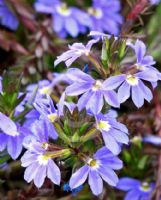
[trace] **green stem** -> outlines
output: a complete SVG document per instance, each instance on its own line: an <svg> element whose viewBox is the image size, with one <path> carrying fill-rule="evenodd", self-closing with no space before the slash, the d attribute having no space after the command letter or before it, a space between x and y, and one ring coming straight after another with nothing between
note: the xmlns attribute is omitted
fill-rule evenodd
<svg viewBox="0 0 161 200"><path fill-rule="evenodd" d="M94 137L95 137L98 132L98 130L94 127L88 131L85 135L80 137L80 141L83 142L85 142Z"/></svg>
<svg viewBox="0 0 161 200"><path fill-rule="evenodd" d="M71 146L71 141L70 140L66 135L60 125L56 122L52 123L54 124L54 128L55 127L60 138L66 142L67 144Z"/></svg>
<svg viewBox="0 0 161 200"><path fill-rule="evenodd" d="M93 63L98 72L102 75L103 75L104 79L106 77L106 73L104 69L103 70L103 66L102 68L101 66L97 60L91 55L90 54L87 56L89 60Z"/></svg>

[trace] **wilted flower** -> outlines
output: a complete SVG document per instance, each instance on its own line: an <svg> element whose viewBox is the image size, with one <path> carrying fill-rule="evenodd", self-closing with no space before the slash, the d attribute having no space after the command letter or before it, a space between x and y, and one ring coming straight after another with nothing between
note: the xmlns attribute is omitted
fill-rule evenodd
<svg viewBox="0 0 161 200"><path fill-rule="evenodd" d="M55 66L59 64L60 62L65 61L66 66L69 67L75 60L83 55L88 56L89 56L89 54L91 50L92 45L98 41L97 39L93 39L91 40L86 44L88 45L84 45L81 43L74 43L73 45L69 45L69 50L63 53L62 55L58 56L54 63Z"/></svg>
<svg viewBox="0 0 161 200"><path fill-rule="evenodd" d="M143 80L153 83L151 82L156 82L158 79L157 75L150 70L147 70L133 74L123 74L115 76L109 77L104 83L104 87L110 90L111 90L115 89L119 87L118 92L118 99L120 103L122 103L127 100L130 96L130 92L131 93L134 104L139 108L144 104L144 99L146 99L149 103L152 99L152 93L148 87L144 84L142 80Z"/></svg>
<svg viewBox="0 0 161 200"><path fill-rule="evenodd" d="M110 105L114 107L119 107L119 104L116 93L114 91L106 89L106 88L103 81L101 80L96 80L94 79L89 75L85 73L78 69L76 70L75 68L74 72L78 71L77 72L77 76L75 72L75 77L77 77L79 78L72 83L74 84L72 84L66 88L65 93L69 96L77 96L81 94L84 94L79 98L78 102L78 106L79 110L81 110L85 107L86 109L91 111L92 113L97 114L100 112L104 104L104 99Z"/></svg>
<svg viewBox="0 0 161 200"><path fill-rule="evenodd" d="M120 153L121 149L120 147L121 143L126 144L128 144L129 140L128 135L128 130L125 125L122 124L116 121L116 119L111 117L110 115L106 114L107 115L100 114L96 116L96 128L101 132L106 146L112 153L116 155L119 153Z"/></svg>
<svg viewBox="0 0 161 200"><path fill-rule="evenodd" d="M5 2L5 0L0 0L0 24L7 27L12 30L16 30L19 24L17 17L14 15Z"/></svg>
<svg viewBox="0 0 161 200"><path fill-rule="evenodd" d="M79 33L83 33L86 31L87 27L89 27L91 22L89 17L88 14L81 10L75 7L68 7L66 3L63 3L58 0L37 0L37 1L35 4L35 9L39 12L50 14L52 15L52 18L53 30L58 33L60 37L66 37L68 33L69 34L74 37L76 37Z"/></svg>
<svg viewBox="0 0 161 200"><path fill-rule="evenodd" d="M72 176L69 182L69 185L71 189L77 188L85 182L88 176L88 183L94 195L98 195L102 192L103 188L103 183L102 179L110 185L112 186L116 186L118 182L118 178L114 171L114 169L117 170L122 168L122 161L111 153L106 147L103 147L97 151L93 156L93 158L89 158L86 160L86 164L75 172Z"/></svg>
<svg viewBox="0 0 161 200"><path fill-rule="evenodd" d="M89 30L103 32L107 32L111 34L118 35L119 31L119 24L123 23L122 22L122 18L120 14L118 13L120 10L120 1L118 0L107 0L109 1L101 0L93 0L93 5L88 10L88 12L91 18L92 24Z"/></svg>
<svg viewBox="0 0 161 200"><path fill-rule="evenodd" d="M117 188L124 191L128 191L128 192L125 197L124 199L126 200L130 200L134 199L135 196L135 200L150 200L151 198L151 196L150 196L154 188L154 184L152 183L149 184L148 182L142 182L136 179L125 177L123 178L121 178L118 183Z"/></svg>
<svg viewBox="0 0 161 200"><path fill-rule="evenodd" d="M23 127L22 127L15 123L8 117L2 113L0 111L0 142L0 151L2 151L6 148L7 148L8 154L13 158L11 159L16 159L20 154L22 150L22 144L23 140L26 135L30 134L30 131Z"/></svg>

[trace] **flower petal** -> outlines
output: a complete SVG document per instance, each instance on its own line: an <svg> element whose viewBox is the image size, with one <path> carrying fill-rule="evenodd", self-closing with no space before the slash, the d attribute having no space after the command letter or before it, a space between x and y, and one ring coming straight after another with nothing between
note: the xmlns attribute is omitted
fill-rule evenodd
<svg viewBox="0 0 161 200"><path fill-rule="evenodd" d="M104 81L103 85L103 89L106 90L111 90L116 89L120 84L121 86L121 84L125 79L125 75L116 75L118 76L113 76Z"/></svg>
<svg viewBox="0 0 161 200"><path fill-rule="evenodd" d="M122 103L126 101L130 96L130 86L126 81L119 87L118 92L118 99L120 103Z"/></svg>
<svg viewBox="0 0 161 200"><path fill-rule="evenodd" d="M101 176L104 180L106 182L110 185L112 186L116 186L118 182L119 181L117 176L115 172L111 169L106 166L107 167L102 166L99 168L99 172Z"/></svg>
<svg viewBox="0 0 161 200"><path fill-rule="evenodd" d="M68 96L76 96L88 91L91 87L91 84L87 82L82 83L84 82L79 83L81 82L77 83L75 83L67 87L65 91Z"/></svg>
<svg viewBox="0 0 161 200"><path fill-rule="evenodd" d="M46 173L47 167L46 165L39 165L36 173L34 177L34 185L35 183L36 187L40 188L43 184L46 176L47 171Z"/></svg>
<svg viewBox="0 0 161 200"><path fill-rule="evenodd" d="M89 175L88 182L92 191L94 195L98 195L102 193L103 187L103 182L97 171L93 170L92 169L89 173Z"/></svg>
<svg viewBox="0 0 161 200"><path fill-rule="evenodd" d="M17 130L16 124L8 117L2 113L0 111L0 129L5 133L8 135L13 136L19 135L18 131Z"/></svg>
<svg viewBox="0 0 161 200"><path fill-rule="evenodd" d="M119 101L118 100L117 94L113 91L103 91L104 97L107 103L111 106L115 107L119 107L120 105Z"/></svg>
<svg viewBox="0 0 161 200"><path fill-rule="evenodd" d="M20 154L22 150L22 140L20 136L15 137L11 137L11 135L8 139L8 141L7 148L8 152L12 158L13 159L15 160Z"/></svg>
<svg viewBox="0 0 161 200"><path fill-rule="evenodd" d="M117 183L117 188L121 190L126 191L131 190L136 188L140 185L140 181L139 181L136 179L125 177L120 179L118 185Z"/></svg>
<svg viewBox="0 0 161 200"><path fill-rule="evenodd" d="M72 175L70 179L69 184L70 188L72 189L76 188L81 185L86 181L89 171L89 167L86 165L82 167L73 174Z"/></svg>
<svg viewBox="0 0 161 200"><path fill-rule="evenodd" d="M93 94L90 98L86 106L86 109L90 111L91 112L96 115L97 114L101 112L104 102L103 99L103 93L102 95L101 91L95 91L97 92L93 92Z"/></svg>
<svg viewBox="0 0 161 200"><path fill-rule="evenodd" d="M50 159L48 163L47 170L47 177L54 183L58 185L60 185L61 177L60 170L56 164L55 164L53 160Z"/></svg>
<svg viewBox="0 0 161 200"><path fill-rule="evenodd" d="M106 146L114 155L118 155L119 154L121 149L119 145L113 137L107 132L102 132L102 135Z"/></svg>
<svg viewBox="0 0 161 200"><path fill-rule="evenodd" d="M148 87L144 85L144 84L140 79L139 84L139 86L142 91L143 94L145 99L149 102L152 100L153 96L151 91Z"/></svg>
<svg viewBox="0 0 161 200"><path fill-rule="evenodd" d="M139 108L144 104L144 99L143 94L140 88L138 87L140 86L133 86L132 89L132 99L135 105Z"/></svg>

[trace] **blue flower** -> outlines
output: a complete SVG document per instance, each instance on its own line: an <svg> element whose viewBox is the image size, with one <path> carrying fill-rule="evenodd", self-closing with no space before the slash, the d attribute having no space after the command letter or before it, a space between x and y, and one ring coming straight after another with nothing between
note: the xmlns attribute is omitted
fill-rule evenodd
<svg viewBox="0 0 161 200"><path fill-rule="evenodd" d="M136 67L138 71L142 71L149 70L149 74L150 72L151 70L151 73L156 74L156 75L158 78L158 80L161 80L161 73L155 68L153 66L156 62L154 60L152 56L148 55L146 55L146 45L140 40L136 40L135 44L129 43L128 47L129 45L134 51L136 56L136 60L137 60L135 64ZM157 81L151 83L153 84L151 85L155 86L157 85Z"/></svg>
<svg viewBox="0 0 161 200"><path fill-rule="evenodd" d="M117 187L119 189L125 191L127 191L127 193L124 199L125 200L143 200L149 200L151 199L151 195L154 189L154 184L152 183L149 184L148 182L142 182L136 179L131 178L127 177L125 177L120 179L118 184Z"/></svg>
<svg viewBox="0 0 161 200"><path fill-rule="evenodd" d="M63 3L58 0L37 0L37 1L35 4L35 9L39 12L40 12L53 15L52 16L52 22L53 30L58 33L59 36L62 37L66 37L68 34L74 37L76 37L79 33L83 33L86 32L87 27L89 27L91 22L89 17L88 14L81 10L75 7L69 7L65 4L67 3Z"/></svg>
<svg viewBox="0 0 161 200"><path fill-rule="evenodd" d="M120 153L121 150L120 145L121 143L126 144L128 144L129 140L128 135L128 130L125 125L122 124L116 121L116 119L111 117L109 114L103 115L104 114L100 114L96 116L96 127L102 134L103 139L107 148L114 154L116 155Z"/></svg>
<svg viewBox="0 0 161 200"><path fill-rule="evenodd" d="M103 187L103 183L102 179L110 185L112 186L116 186L118 182L118 178L114 171L114 169L117 170L122 168L122 161L111 153L106 147L103 147L97 151L93 156L92 158L87 158L86 160L86 164L75 172L71 177L69 183L70 188L73 189L78 187L84 183L88 176L88 183L94 195L98 195L102 193Z"/></svg>
<svg viewBox="0 0 161 200"><path fill-rule="evenodd" d="M34 181L34 183L38 188L42 186L46 177L47 177L54 183L58 185L60 184L60 171L58 167L55 163L48 155L44 149L42 147L42 150L39 149L39 151L26 151L22 158L21 159L22 164L21 165L26 168L24 175L24 179L28 182Z"/></svg>
<svg viewBox="0 0 161 200"><path fill-rule="evenodd" d="M48 145L49 137L55 139L55 134L52 128L48 126L47 121L43 120L36 120L38 121L34 122L31 128L33 135L28 136L24 138L23 144L24 146L27 150L21 159L22 164L21 165L26 168L24 176L24 178L27 182L31 182L33 180L35 184L38 188L42 186L45 179L47 177L53 182L58 185L60 184L60 171L58 167L52 159L51 153L49 152L48 151ZM53 133L54 134L54 138L53 137Z"/></svg>
<svg viewBox="0 0 161 200"><path fill-rule="evenodd" d="M47 95L47 98L39 98L35 100L34 105L35 109L39 112L41 116L47 120L52 123L58 118L58 112L54 105L52 100L50 96Z"/></svg>
<svg viewBox="0 0 161 200"><path fill-rule="evenodd" d="M78 101L78 106L79 110L83 110L81 109L85 108L94 114L98 114L101 111L104 104L104 99L110 105L114 107L119 107L119 104L116 93L112 90L110 90L106 89L106 88L103 81L101 80L96 80L94 79L89 75L85 73L78 69L76 69L70 68L67 73L73 73L77 79L71 85L66 88L65 92L67 95L68 96L77 96L81 94L82 94Z"/></svg>
<svg viewBox="0 0 161 200"><path fill-rule="evenodd" d="M8 7L5 2L5 0L0 0L0 24L7 27L8 28L12 30L16 30L18 27L19 23L17 18Z"/></svg>
<svg viewBox="0 0 161 200"><path fill-rule="evenodd" d="M31 132L27 129L23 127L22 127L15 123L8 117L2 113L0 112L0 147L0 151L2 151L6 148L7 148L8 154L15 160L20 154L22 150L22 143L25 136L31 134Z"/></svg>
<svg viewBox="0 0 161 200"><path fill-rule="evenodd" d="M94 39L90 40L86 45L84 45L81 43L75 43L71 45L69 45L69 50L63 53L62 55L58 56L54 63L55 66L59 64L60 62L65 61L66 66L69 67L75 60L84 55L87 56L89 55L93 44L94 44L99 41L97 40L99 39Z"/></svg>
<svg viewBox="0 0 161 200"><path fill-rule="evenodd" d="M152 99L152 93L150 89L145 85L143 81L147 81L151 83L157 82L158 78L157 74L149 69L150 70L146 70L133 74L124 74L113 76L112 76L106 80L105 79L104 86L105 88L111 90L118 88L118 99L120 103L122 103L126 101L130 96L131 95L132 96L132 100L137 107L140 108L144 103L144 99L146 99L149 103Z"/></svg>
<svg viewBox="0 0 161 200"><path fill-rule="evenodd" d="M120 14L119 15L120 7L120 1L118 0L97 0L93 0L93 5L88 10L88 12L91 18L92 24L89 30L103 32L107 32L111 34L118 35L119 33L119 26L122 22L122 18Z"/></svg>

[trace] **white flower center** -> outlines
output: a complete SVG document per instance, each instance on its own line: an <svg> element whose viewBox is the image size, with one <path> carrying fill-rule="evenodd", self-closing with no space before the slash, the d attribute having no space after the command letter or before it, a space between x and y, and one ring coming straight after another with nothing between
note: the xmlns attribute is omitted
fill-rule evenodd
<svg viewBox="0 0 161 200"><path fill-rule="evenodd" d="M71 8L70 10L65 3L62 3L62 4L56 7L57 12L61 15L66 16L64 17L70 16L71 12Z"/></svg>
<svg viewBox="0 0 161 200"><path fill-rule="evenodd" d="M45 155L39 155L38 157L38 161L40 165L47 165L48 163L49 157Z"/></svg>
<svg viewBox="0 0 161 200"><path fill-rule="evenodd" d="M40 94L46 94L50 95L52 91L51 87L46 87L48 86L44 87L39 90L40 92Z"/></svg>
<svg viewBox="0 0 161 200"><path fill-rule="evenodd" d="M92 159L90 158L87 162L88 165L93 169L98 169L100 165L100 161L98 160Z"/></svg>
<svg viewBox="0 0 161 200"><path fill-rule="evenodd" d="M140 187L141 190L145 192L149 191L150 189L149 183L145 182L144 181Z"/></svg>
<svg viewBox="0 0 161 200"><path fill-rule="evenodd" d="M133 75L127 75L126 77L126 81L129 82L127 83L133 86L136 85L138 85L138 78Z"/></svg>
<svg viewBox="0 0 161 200"><path fill-rule="evenodd" d="M48 114L47 116L49 120L49 121L53 123L57 118L59 116L55 113L50 113L52 114Z"/></svg>
<svg viewBox="0 0 161 200"><path fill-rule="evenodd" d="M93 86L92 89L94 91L100 90L102 87L102 82L99 80L97 80Z"/></svg>
<svg viewBox="0 0 161 200"><path fill-rule="evenodd" d="M98 8L99 9L92 8L92 7L88 9L88 13L93 16L97 18L98 19L102 18L103 14L102 10Z"/></svg>
<svg viewBox="0 0 161 200"><path fill-rule="evenodd" d="M145 66L144 66L137 64L136 67L137 69L142 71L145 70Z"/></svg>
<svg viewBox="0 0 161 200"><path fill-rule="evenodd" d="M108 122L109 121L105 121L101 120L97 123L97 128L100 129L104 130L105 131L109 131L111 126Z"/></svg>

